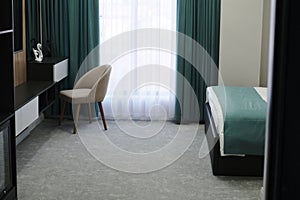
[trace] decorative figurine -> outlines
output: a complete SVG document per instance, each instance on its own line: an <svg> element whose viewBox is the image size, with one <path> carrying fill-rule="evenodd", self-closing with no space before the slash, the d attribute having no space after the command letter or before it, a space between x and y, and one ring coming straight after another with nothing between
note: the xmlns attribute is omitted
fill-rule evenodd
<svg viewBox="0 0 300 200"><path fill-rule="evenodd" d="M38 43L37 46L37 50L33 48L33 52L35 56L35 61L40 62L42 62L43 58L42 47L41 43Z"/></svg>

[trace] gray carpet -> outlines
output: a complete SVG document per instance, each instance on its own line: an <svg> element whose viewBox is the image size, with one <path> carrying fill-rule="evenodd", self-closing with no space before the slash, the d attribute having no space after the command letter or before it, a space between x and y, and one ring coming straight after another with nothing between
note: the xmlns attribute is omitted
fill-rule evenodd
<svg viewBox="0 0 300 200"><path fill-rule="evenodd" d="M238 200L258 199L260 190L262 186L262 179L258 178L232 177L214 177L211 172L210 160L208 156L199 160L199 150L204 138L203 126L201 126L194 141L187 151L175 162L169 166L157 171L144 174L134 174L122 172L108 167L97 160L89 153L83 145L78 135L71 134L72 130L72 121L65 121L62 127L57 126L57 121L51 120L46 120L33 130L32 134L17 147L18 194L19 200L36 200L47 199L79 200L83 199L88 200L158 200L162 199L171 200L214 200L218 199L229 200L237 199ZM129 151L136 152L141 152L154 151L162 147L167 143L171 141L179 126L172 123L166 123L160 134L154 136L149 140L137 140L122 133L115 121L108 121L109 130L105 134L118 146ZM193 129L195 125L184 125L185 130ZM136 122L141 126L146 126L147 122ZM87 129L89 125L85 125Z"/></svg>

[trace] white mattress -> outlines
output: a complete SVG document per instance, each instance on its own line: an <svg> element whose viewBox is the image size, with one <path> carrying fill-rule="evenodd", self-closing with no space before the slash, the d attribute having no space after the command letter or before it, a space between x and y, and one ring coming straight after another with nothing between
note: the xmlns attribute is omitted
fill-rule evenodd
<svg viewBox="0 0 300 200"><path fill-rule="evenodd" d="M217 97L214 91L211 87L209 87L207 88L206 97L206 102L208 102L210 106L211 110L212 117L215 125L216 126L216 130L219 135L220 142L220 146L221 156L231 156L234 154L224 154L224 119L221 107ZM267 88L265 87L254 87L254 88L260 96L261 96L263 100L267 102L268 96ZM235 156L245 156L243 155L236 155L235 153Z"/></svg>

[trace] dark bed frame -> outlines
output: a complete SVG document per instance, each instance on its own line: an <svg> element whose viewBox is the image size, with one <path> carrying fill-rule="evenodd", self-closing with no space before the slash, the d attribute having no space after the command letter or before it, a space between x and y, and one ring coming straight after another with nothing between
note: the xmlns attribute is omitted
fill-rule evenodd
<svg viewBox="0 0 300 200"><path fill-rule="evenodd" d="M209 149L210 149L210 153L211 163L213 175L218 176L252 176L261 177L263 176L264 160L264 156L257 156L247 155L243 157L235 156L220 156L220 146L219 137L213 120L212 119L211 111L210 107L208 103L206 103L205 108L205 131Z"/></svg>

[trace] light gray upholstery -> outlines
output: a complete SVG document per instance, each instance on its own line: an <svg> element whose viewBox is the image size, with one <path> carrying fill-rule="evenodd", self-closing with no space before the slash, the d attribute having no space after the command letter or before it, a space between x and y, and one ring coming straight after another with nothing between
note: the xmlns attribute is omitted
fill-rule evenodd
<svg viewBox="0 0 300 200"><path fill-rule="evenodd" d="M109 81L109 79L111 71L111 66L109 65L104 65L92 69L82 76L75 85L73 90L61 90L60 95L61 99L70 103L78 104L85 103L102 102L106 94Z"/></svg>

